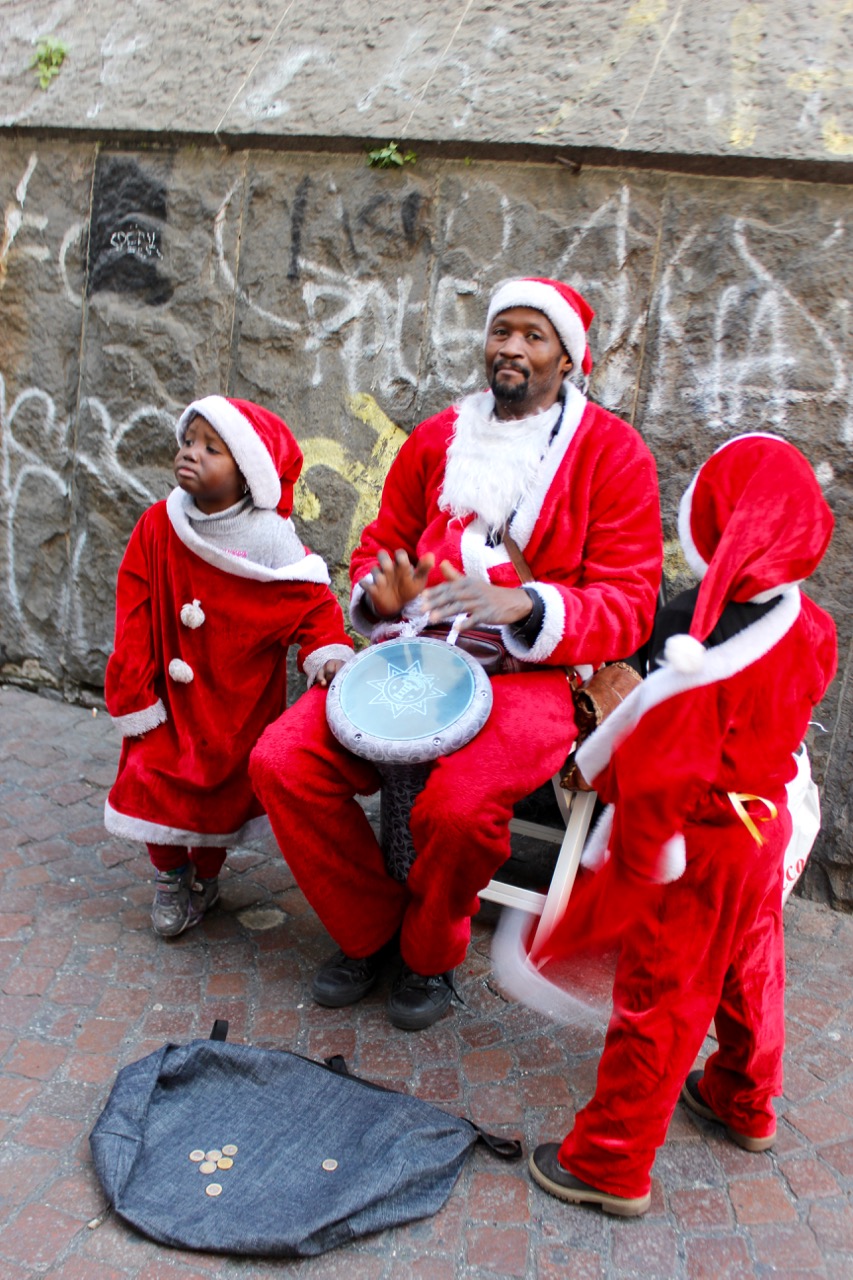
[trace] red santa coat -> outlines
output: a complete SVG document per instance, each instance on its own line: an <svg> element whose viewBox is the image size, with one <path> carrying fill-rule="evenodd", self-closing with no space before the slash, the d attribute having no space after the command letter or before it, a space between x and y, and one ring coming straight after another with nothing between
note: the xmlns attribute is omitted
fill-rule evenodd
<svg viewBox="0 0 853 1280"><path fill-rule="evenodd" d="M298 664L312 679L329 658L347 658L352 650L323 560L314 553L274 570L220 552L195 534L186 517L179 489L145 512L134 530L118 573L115 649L107 665L105 694L108 709L124 736L117 778L105 806L105 826L118 835L157 844L227 845L261 832L268 825L247 776L248 755L264 728L284 711L286 704L286 651L291 644L299 644Z"/></svg>
<svg viewBox="0 0 853 1280"><path fill-rule="evenodd" d="M580 749L577 762L603 798L616 804L612 830L596 833L611 855L600 873L578 890L539 956L563 957L619 942L620 952L613 994L614 1010L592 1100L579 1113L560 1150L560 1162L574 1175L618 1196L640 1196L648 1191L651 1165L712 1018L716 1021L719 1049L705 1064L701 1091L711 1109L737 1132L763 1138L776 1130L771 1098L781 1093L784 1037L784 955L782 925L782 857L791 831L784 788L795 772L792 754L805 735L813 707L822 697L837 665L833 620L794 587L760 620L708 652L699 673L657 669ZM765 804L743 801L764 842L760 847L732 806L728 792L749 793L777 804L779 817L770 820Z"/></svg>
<svg viewBox="0 0 853 1280"><path fill-rule="evenodd" d="M253 780L268 809L276 837L301 888L337 944L350 956L368 956L399 931L403 961L421 975L452 969L465 956L478 893L510 854L509 822L514 803L547 780L561 765L574 740L571 693L559 663L598 663L630 654L648 637L663 558L654 461L638 435L629 426L570 388L561 423L546 455L539 486L522 501L510 528L530 563L546 605L544 627L530 648L504 628L507 646L542 669L494 677L492 714L478 736L459 750L437 760L411 813L410 824L417 856L405 886L388 875L379 845L353 793L373 792L381 782L376 767L342 748L328 728L322 691L311 691L265 732L252 756ZM438 503L456 410L452 408L418 425L389 470L378 517L366 530L352 557L353 621L366 632L376 620L361 608L361 579L375 564L379 548L449 559L459 570L511 587L520 583L503 546L488 549L480 521L451 519Z"/></svg>
<svg viewBox="0 0 853 1280"><path fill-rule="evenodd" d="M568 384L565 410L533 491L522 498L509 529L533 571L534 585L545 602L545 617L539 636L529 649L508 627L502 630L506 647L520 659L552 665L593 666L634 653L650 634L661 570L662 546L655 463L638 433L611 413L591 403L574 387ZM402 447L386 479L379 516L365 530L350 563L354 588L351 609L354 624L367 634L376 620L363 609L360 579L375 565L378 551L403 549L416 558L433 552L436 562L428 584L443 581L439 566L446 558L458 571L502 586L517 587L520 581L504 546L488 548L482 524L473 517L455 518L439 506L447 453L457 416L455 406L421 423Z"/></svg>

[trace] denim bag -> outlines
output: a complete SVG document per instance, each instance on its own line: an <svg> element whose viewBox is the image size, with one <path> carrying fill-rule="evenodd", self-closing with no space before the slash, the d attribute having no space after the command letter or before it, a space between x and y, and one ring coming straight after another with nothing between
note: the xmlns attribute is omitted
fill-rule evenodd
<svg viewBox="0 0 853 1280"><path fill-rule="evenodd" d="M520 1154L520 1144L483 1134L472 1124L419 1099L385 1089L347 1074L343 1059L330 1059L327 1066L287 1052L226 1043L219 1022L211 1039L166 1046L121 1070L90 1138L94 1166L110 1204L123 1219L154 1240L176 1247L241 1254L280 1256L312 1256L371 1232L436 1213L448 1198L469 1150L481 1136L496 1153L510 1159Z"/></svg>

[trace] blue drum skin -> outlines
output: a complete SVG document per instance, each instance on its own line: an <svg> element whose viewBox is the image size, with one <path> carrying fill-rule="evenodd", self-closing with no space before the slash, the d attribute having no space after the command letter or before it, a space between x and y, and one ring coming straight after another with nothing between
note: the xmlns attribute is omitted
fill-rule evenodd
<svg viewBox="0 0 853 1280"><path fill-rule="evenodd" d="M449 754L470 741L486 722L492 707L491 683L479 663L462 650L438 639L416 637L389 640L364 650L337 673L329 687L326 706L328 723L335 737L353 753L378 763L421 763Z"/></svg>

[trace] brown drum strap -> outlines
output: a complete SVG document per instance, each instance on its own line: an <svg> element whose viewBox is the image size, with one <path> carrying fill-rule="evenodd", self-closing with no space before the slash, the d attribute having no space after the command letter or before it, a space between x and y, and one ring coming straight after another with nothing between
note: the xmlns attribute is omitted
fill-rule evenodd
<svg viewBox="0 0 853 1280"><path fill-rule="evenodd" d="M534 582L534 575L521 550L509 532L509 521L502 530L502 540L522 584Z"/></svg>

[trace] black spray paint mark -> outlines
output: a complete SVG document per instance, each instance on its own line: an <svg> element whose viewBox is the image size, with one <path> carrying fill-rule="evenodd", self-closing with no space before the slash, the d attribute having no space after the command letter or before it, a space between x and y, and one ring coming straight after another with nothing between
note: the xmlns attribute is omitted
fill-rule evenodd
<svg viewBox="0 0 853 1280"><path fill-rule="evenodd" d="M104 157L99 160L95 176L88 256L88 295L105 290L131 295L151 305L162 305L171 298L175 286L160 274L159 264L163 261L163 230L167 217L166 186L142 170L133 159Z"/></svg>
<svg viewBox="0 0 853 1280"><path fill-rule="evenodd" d="M291 255L288 273L288 279L295 280L299 278L299 260L302 231L306 214L308 195L311 183L309 177L305 176L298 186L294 200L291 218Z"/></svg>
<svg viewBox="0 0 853 1280"><path fill-rule="evenodd" d="M412 247L417 239L417 221L422 202L422 195L417 191L412 191L404 198L401 208L401 216L403 229L406 241Z"/></svg>

